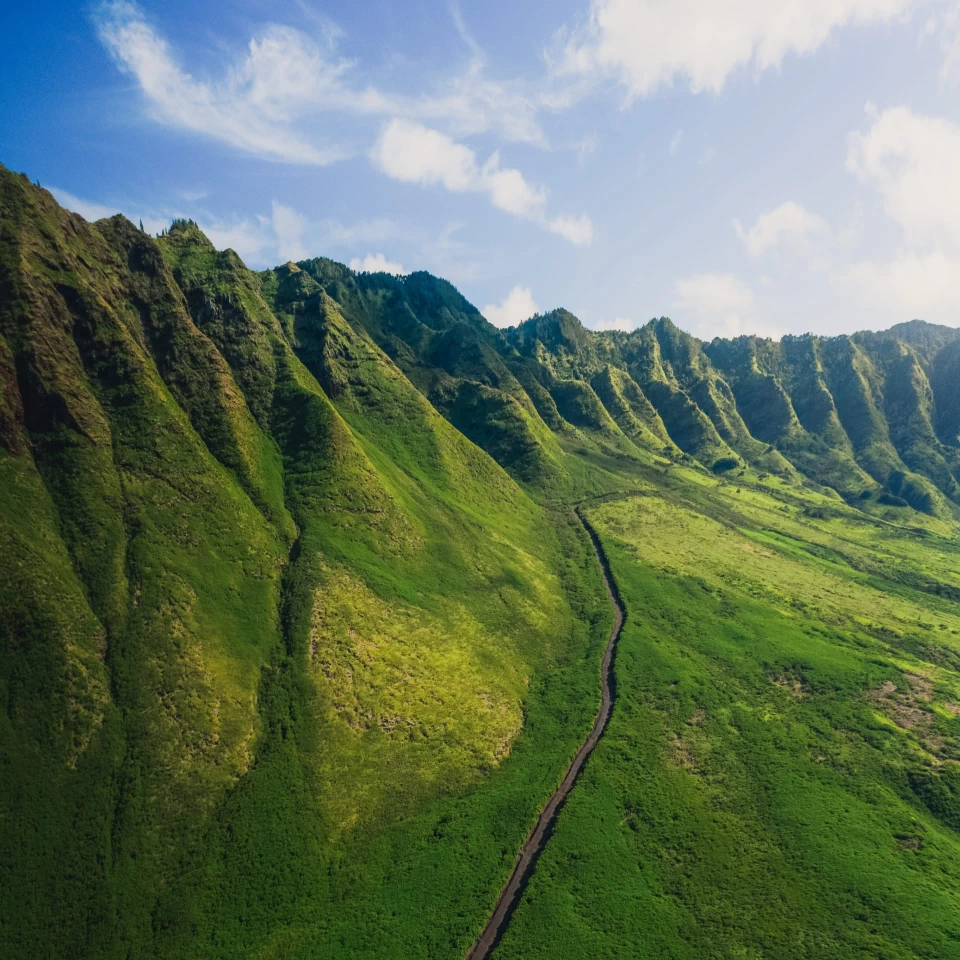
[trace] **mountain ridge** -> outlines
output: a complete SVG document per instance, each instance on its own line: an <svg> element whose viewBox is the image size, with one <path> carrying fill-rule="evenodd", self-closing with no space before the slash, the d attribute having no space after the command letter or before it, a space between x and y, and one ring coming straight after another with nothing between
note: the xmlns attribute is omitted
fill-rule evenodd
<svg viewBox="0 0 960 960"><path fill-rule="evenodd" d="M786 529L777 550L811 517L934 543L947 559L960 505L960 340L949 329L909 323L888 334L699 342L662 317L631 333L590 331L564 309L497 329L450 284L429 275L358 274L324 257L253 272L233 251L219 251L189 219L152 238L119 215L91 224L60 207L49 193L0 167L0 824L0 942L14 955L56 958L69 940L91 957L462 956L478 934L529 829L597 716L599 663L612 619L591 544L569 508L582 500L607 508L607 537L638 521L621 504L665 499L668 517L702 497L721 532L733 527L731 497L758 498ZM909 596L908 619L867 626L902 655L934 657L915 595L944 611L958 588L914 559L901 571L882 551L847 563L838 538L806 530L816 557ZM729 545L733 558L775 559L766 542ZM695 578L670 585L679 608L705 587ZM743 522L759 538L769 532L756 517ZM668 604L663 622L687 623ZM679 550L687 529L673 516Z"/></svg>

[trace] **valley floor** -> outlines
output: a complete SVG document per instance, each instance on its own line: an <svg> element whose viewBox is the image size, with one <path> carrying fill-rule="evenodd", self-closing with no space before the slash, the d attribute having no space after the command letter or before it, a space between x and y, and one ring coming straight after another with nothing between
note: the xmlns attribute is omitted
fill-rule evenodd
<svg viewBox="0 0 960 960"><path fill-rule="evenodd" d="M628 613L616 661L617 704L607 731L573 791L496 958L813 958L881 957L902 959L960 957L960 613L950 598L960 582L960 548L949 530L896 527L842 508L826 508L813 496L774 482L719 483L705 477L678 477L645 495L609 499L588 513L603 543Z"/></svg>

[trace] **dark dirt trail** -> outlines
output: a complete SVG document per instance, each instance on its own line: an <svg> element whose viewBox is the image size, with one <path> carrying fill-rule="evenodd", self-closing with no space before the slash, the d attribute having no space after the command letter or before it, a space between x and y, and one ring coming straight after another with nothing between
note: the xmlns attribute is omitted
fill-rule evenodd
<svg viewBox="0 0 960 960"><path fill-rule="evenodd" d="M486 927L466 955L466 960L485 960L495 950L507 928L511 917L532 875L538 858L545 846L560 811L587 759L600 739L611 714L614 694L613 653L625 619L624 609L617 593L602 546L595 532L577 507L574 512L590 538L601 572L610 602L617 616L601 661L602 690L601 705L590 733L568 768L562 781L541 813L537 822L522 846L514 870L502 891Z"/></svg>

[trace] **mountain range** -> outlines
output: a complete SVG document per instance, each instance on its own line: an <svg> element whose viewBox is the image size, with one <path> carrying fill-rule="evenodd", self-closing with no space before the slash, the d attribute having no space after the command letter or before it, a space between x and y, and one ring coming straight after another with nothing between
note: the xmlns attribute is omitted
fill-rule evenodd
<svg viewBox="0 0 960 960"><path fill-rule="evenodd" d="M955 850L960 802L952 695L960 663L952 624L960 577L952 564L960 501L960 330L914 321L874 334L697 340L663 317L630 332L590 331L562 308L498 330L448 282L427 274L358 273L323 257L254 272L184 219L154 238L119 215L90 225L26 178L0 167L0 930L7 957L113 957L462 956L481 928L522 841L592 723L599 697L597 666L613 619L592 550L570 507L594 502L632 623L641 618L624 565L655 563L624 504L663 497L663 536L690 535L669 510L689 510L711 527L700 573L674 555L667 573L690 594L647 598L671 624L691 605L720 610L728 587L707 584L713 549L734 527L767 532L734 556L810 563L912 605L897 626L868 598L826 623L861 632L857 708L921 739L922 720L899 726L886 683L907 692L910 656L941 672L928 700L897 708L938 712L940 746L904 747L896 773L875 771L866 731L837 713L828 722L863 736L841 759L927 819L927 849ZM789 709L810 710L815 694L852 697L854 668L832 687L802 655L768 655L755 669ZM911 941L873 930L887 957L956 956ZM804 956L850 956L848 936L830 928ZM698 750L664 734L664 751L692 777ZM867 894L843 915L856 927L886 909ZM750 590L795 624L800 603ZM844 547L838 526L893 539ZM520 938L503 944L507 957L540 955ZM517 911L517 923L549 895L541 889ZM546 855L538 883L564 871ZM752 944L743 956L794 956ZM624 675L638 664L627 632ZM665 671L661 694L686 681Z"/></svg>

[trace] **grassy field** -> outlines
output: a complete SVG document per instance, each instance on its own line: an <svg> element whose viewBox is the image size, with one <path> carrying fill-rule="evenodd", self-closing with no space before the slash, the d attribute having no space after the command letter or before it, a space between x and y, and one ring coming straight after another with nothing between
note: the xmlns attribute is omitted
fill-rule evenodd
<svg viewBox="0 0 960 960"><path fill-rule="evenodd" d="M611 957L944 958L960 956L960 615L950 597L960 583L957 541L929 528L898 528L780 484L720 485L706 478L678 479L670 491L603 503L588 514L604 542L629 613L616 662L618 699L610 726L574 792L497 956L507 958Z"/></svg>

